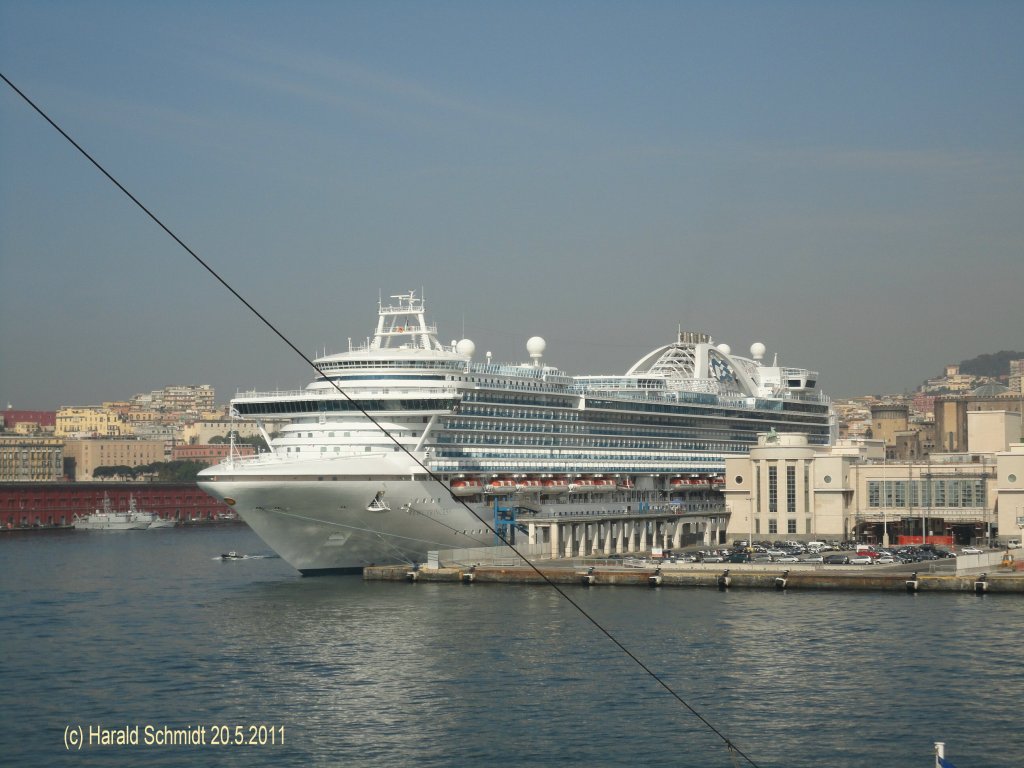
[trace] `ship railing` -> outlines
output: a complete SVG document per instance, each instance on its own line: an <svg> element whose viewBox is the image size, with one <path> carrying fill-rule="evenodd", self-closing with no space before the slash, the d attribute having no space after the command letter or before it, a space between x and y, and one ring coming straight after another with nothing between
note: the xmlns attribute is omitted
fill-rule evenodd
<svg viewBox="0 0 1024 768"><path fill-rule="evenodd" d="M617 474L655 474L666 475L689 474L714 474L723 472L725 458L744 454L723 452L691 463L682 463L677 459L668 459L661 461L598 459L592 462L580 461L555 461L548 457L539 457L535 460L471 458L461 459L435 458L430 465L433 470L441 472L490 473L504 474L515 473L539 473L565 475L596 475L613 476Z"/></svg>
<svg viewBox="0 0 1024 768"><path fill-rule="evenodd" d="M358 387L343 387L346 394L355 401L371 395L376 398L393 399L402 399L414 394L417 399L448 399L461 393L457 387L435 387L427 388L414 384L403 386L390 386L373 389ZM311 390L307 389L262 391L251 390L237 392L231 401L294 399L308 400L337 399L342 396L332 387L325 387L321 389Z"/></svg>

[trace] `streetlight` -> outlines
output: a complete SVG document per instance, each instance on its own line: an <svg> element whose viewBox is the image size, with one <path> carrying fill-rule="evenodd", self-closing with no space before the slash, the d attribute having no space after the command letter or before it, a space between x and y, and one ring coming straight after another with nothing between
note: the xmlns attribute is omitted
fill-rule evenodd
<svg viewBox="0 0 1024 768"><path fill-rule="evenodd" d="M883 530L882 545L883 549L888 549L890 545L887 527L887 520L885 498L886 488L885 490L886 461L887 455L883 454L883 460L882 483L881 504L883 523Z"/></svg>
<svg viewBox="0 0 1024 768"><path fill-rule="evenodd" d="M749 516L750 520L750 526L748 542L748 551L753 553L753 532L754 528L753 521L753 515L752 512ZM752 501L750 505L752 511Z"/></svg>

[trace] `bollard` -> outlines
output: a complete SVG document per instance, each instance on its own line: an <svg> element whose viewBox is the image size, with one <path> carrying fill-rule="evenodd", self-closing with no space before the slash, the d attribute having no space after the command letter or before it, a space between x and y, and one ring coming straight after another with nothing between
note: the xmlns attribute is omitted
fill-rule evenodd
<svg viewBox="0 0 1024 768"><path fill-rule="evenodd" d="M654 587L659 587L662 583L661 569L659 567L654 574L648 577L648 582L649 586Z"/></svg>
<svg viewBox="0 0 1024 768"><path fill-rule="evenodd" d="M410 571L406 573L406 579L411 582L417 582L419 574L418 571Z"/></svg>
<svg viewBox="0 0 1024 768"><path fill-rule="evenodd" d="M475 573L471 572L463 573L461 575L461 579L463 583L469 584L475 582Z"/></svg>
<svg viewBox="0 0 1024 768"><path fill-rule="evenodd" d="M974 589L975 593L980 595L985 593L988 591L989 585L987 578L987 573L983 573L974 583Z"/></svg>
<svg viewBox="0 0 1024 768"><path fill-rule="evenodd" d="M775 582L775 588L780 591L785 590L787 585L788 579L788 575L790 571L786 569L781 577L776 577Z"/></svg>
<svg viewBox="0 0 1024 768"><path fill-rule="evenodd" d="M582 576L582 584L586 586L592 586L595 582L595 578L593 574L594 568L590 567L587 572L587 573Z"/></svg>
<svg viewBox="0 0 1024 768"><path fill-rule="evenodd" d="M907 593L916 593L919 589L918 572L912 572L911 578L905 582Z"/></svg>
<svg viewBox="0 0 1024 768"><path fill-rule="evenodd" d="M729 569L726 569L717 579L717 584L720 590L723 590L729 587L731 583L731 578L729 575Z"/></svg>

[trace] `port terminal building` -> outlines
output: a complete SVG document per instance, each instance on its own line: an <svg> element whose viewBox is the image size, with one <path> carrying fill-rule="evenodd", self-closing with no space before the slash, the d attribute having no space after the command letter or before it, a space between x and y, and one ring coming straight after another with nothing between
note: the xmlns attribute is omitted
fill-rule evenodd
<svg viewBox="0 0 1024 768"><path fill-rule="evenodd" d="M763 433L747 457L727 458L723 493L729 517L727 535L730 540L741 540L858 541L883 545L932 543L951 545L976 544L1004 545L1012 540L1020 541L1024 530L1024 442L1019 411L972 411L966 414L970 452L932 453L924 457L895 460L887 458L885 440L861 439L840 440L832 447L812 446L804 435Z"/></svg>

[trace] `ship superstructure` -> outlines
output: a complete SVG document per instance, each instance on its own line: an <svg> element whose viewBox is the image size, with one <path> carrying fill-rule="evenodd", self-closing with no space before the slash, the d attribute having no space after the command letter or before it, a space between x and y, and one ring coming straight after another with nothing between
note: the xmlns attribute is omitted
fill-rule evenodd
<svg viewBox="0 0 1024 768"><path fill-rule="evenodd" d="M817 373L803 369L763 365L764 344L753 344L750 358L737 356L705 334L679 331L674 341L645 355L623 375L571 376L543 362L546 344L539 336L527 340L528 363L474 362L475 344L467 339L444 346L427 320L423 299L410 291L379 303L376 329L367 343L315 360L320 375L302 391L240 393L231 402L238 418L285 424L272 436L264 431L269 450L253 458L232 457L200 474L201 488L226 500L275 551L302 572L357 570L370 563L422 561L429 550L490 545L494 536L462 503L488 520L496 497L538 514L556 514L562 509L632 509L667 501L694 485L713 486L721 482L726 456L747 453L761 431L806 433L811 444L830 444L833 425L829 400L816 390Z"/></svg>

